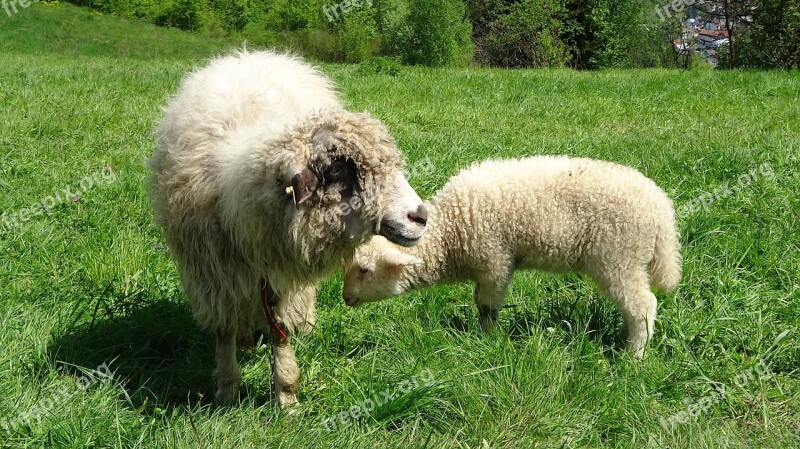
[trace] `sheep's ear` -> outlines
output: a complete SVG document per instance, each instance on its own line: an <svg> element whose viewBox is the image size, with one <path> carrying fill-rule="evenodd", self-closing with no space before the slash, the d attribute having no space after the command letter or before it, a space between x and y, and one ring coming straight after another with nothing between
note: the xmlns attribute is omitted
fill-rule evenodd
<svg viewBox="0 0 800 449"><path fill-rule="evenodd" d="M326 152L336 147L337 143L339 143L339 139L334 135L334 130L322 127L317 129L312 137L312 142L313 146Z"/></svg>
<svg viewBox="0 0 800 449"><path fill-rule="evenodd" d="M342 136L336 134L336 130L328 127L321 127L317 129L312 137L312 143L316 150L320 150L326 153L336 153L337 149L346 144ZM366 176L364 172L360 169L358 163L350 157L345 158L355 166L355 176L356 186L359 191L365 190Z"/></svg>
<svg viewBox="0 0 800 449"><path fill-rule="evenodd" d="M292 177L292 194L295 206L298 207L307 200L309 199L318 186L319 181L315 173L308 168L306 168Z"/></svg>
<svg viewBox="0 0 800 449"><path fill-rule="evenodd" d="M388 267L402 267L414 265L420 265L424 263L420 258L405 253L395 249L392 249L385 251L380 260Z"/></svg>

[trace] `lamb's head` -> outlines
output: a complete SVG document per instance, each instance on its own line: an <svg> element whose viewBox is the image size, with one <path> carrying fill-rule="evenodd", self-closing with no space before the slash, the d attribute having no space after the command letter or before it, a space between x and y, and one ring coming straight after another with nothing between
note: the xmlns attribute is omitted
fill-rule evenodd
<svg viewBox="0 0 800 449"><path fill-rule="evenodd" d="M379 234L400 245L409 246L415 245L426 231L427 211L422 201L404 176L404 161L388 131L379 121L366 114L357 114L341 111L320 113L309 120L302 137L302 149L292 149L293 161L289 164L285 178L291 185L286 189L298 211L305 214L306 232L313 232L318 239L315 245L318 249L325 243L336 243L354 247L375 234Z"/></svg>
<svg viewBox="0 0 800 449"><path fill-rule="evenodd" d="M374 302L402 294L410 287L404 273L409 267L422 264L422 260L415 256L404 251L380 236L376 236L367 243L357 248L353 262L344 275L343 297L347 305L353 307L369 302Z"/></svg>

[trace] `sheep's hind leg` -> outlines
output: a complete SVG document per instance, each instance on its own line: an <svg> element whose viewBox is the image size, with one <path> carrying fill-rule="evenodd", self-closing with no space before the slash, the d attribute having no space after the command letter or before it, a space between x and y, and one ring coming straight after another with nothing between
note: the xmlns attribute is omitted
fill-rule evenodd
<svg viewBox="0 0 800 449"><path fill-rule="evenodd" d="M235 326L231 328L216 331L216 359L217 369L216 373L217 389L215 397L217 402L224 405L233 403L238 398L241 378L236 356L236 342L237 330Z"/></svg>
<svg viewBox="0 0 800 449"><path fill-rule="evenodd" d="M240 304L239 319L237 329L236 344L238 349L253 349L258 337L258 332L267 328L267 323L259 298L258 302L244 302ZM264 335L269 335L265 330ZM257 295L257 293L253 293L250 295Z"/></svg>
<svg viewBox="0 0 800 449"><path fill-rule="evenodd" d="M476 282L473 294L478 310L480 325L485 332L490 332L495 328L499 317L499 313L503 306L504 302L504 298L507 286L507 282Z"/></svg>
<svg viewBox="0 0 800 449"><path fill-rule="evenodd" d="M294 326L295 330L304 334L309 334L314 328L316 324L316 307L315 309L317 287L314 285L304 287L298 292L297 311Z"/></svg>

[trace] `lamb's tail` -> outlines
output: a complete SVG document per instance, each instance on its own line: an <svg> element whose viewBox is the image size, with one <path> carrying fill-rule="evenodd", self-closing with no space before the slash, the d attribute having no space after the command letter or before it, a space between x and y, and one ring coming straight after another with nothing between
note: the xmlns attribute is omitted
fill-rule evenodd
<svg viewBox="0 0 800 449"><path fill-rule="evenodd" d="M680 245L679 236L676 225L674 209L670 200L668 209L663 215L658 227L655 243L654 254L653 259L650 264L651 281L653 285L663 291L668 292L674 290L677 286L680 280L682 271L682 259L680 251Z"/></svg>

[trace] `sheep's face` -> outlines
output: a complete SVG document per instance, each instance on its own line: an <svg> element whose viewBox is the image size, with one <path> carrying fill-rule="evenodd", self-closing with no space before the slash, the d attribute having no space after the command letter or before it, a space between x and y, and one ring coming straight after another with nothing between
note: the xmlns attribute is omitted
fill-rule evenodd
<svg viewBox="0 0 800 449"><path fill-rule="evenodd" d="M400 295L406 291L408 286L404 273L409 268L424 263L418 258L404 252L382 237L375 237L368 243L358 248L353 262L345 274L343 292L343 298L348 306L355 307L368 302L373 302Z"/></svg>
<svg viewBox="0 0 800 449"><path fill-rule="evenodd" d="M382 123L367 115L338 112L330 115L324 115L310 132L309 161L302 166L294 165L297 169L291 174L292 192L295 205L316 217L313 221L320 237L341 239L353 248L373 235L379 234L400 245L409 246L415 245L426 231L427 211L421 200L404 176L402 157Z"/></svg>
<svg viewBox="0 0 800 449"><path fill-rule="evenodd" d="M428 216L428 211L422 201L408 182L401 171L397 171L386 182L379 193L385 205L384 212L379 223L379 234L396 244L409 247L414 246L425 233Z"/></svg>

